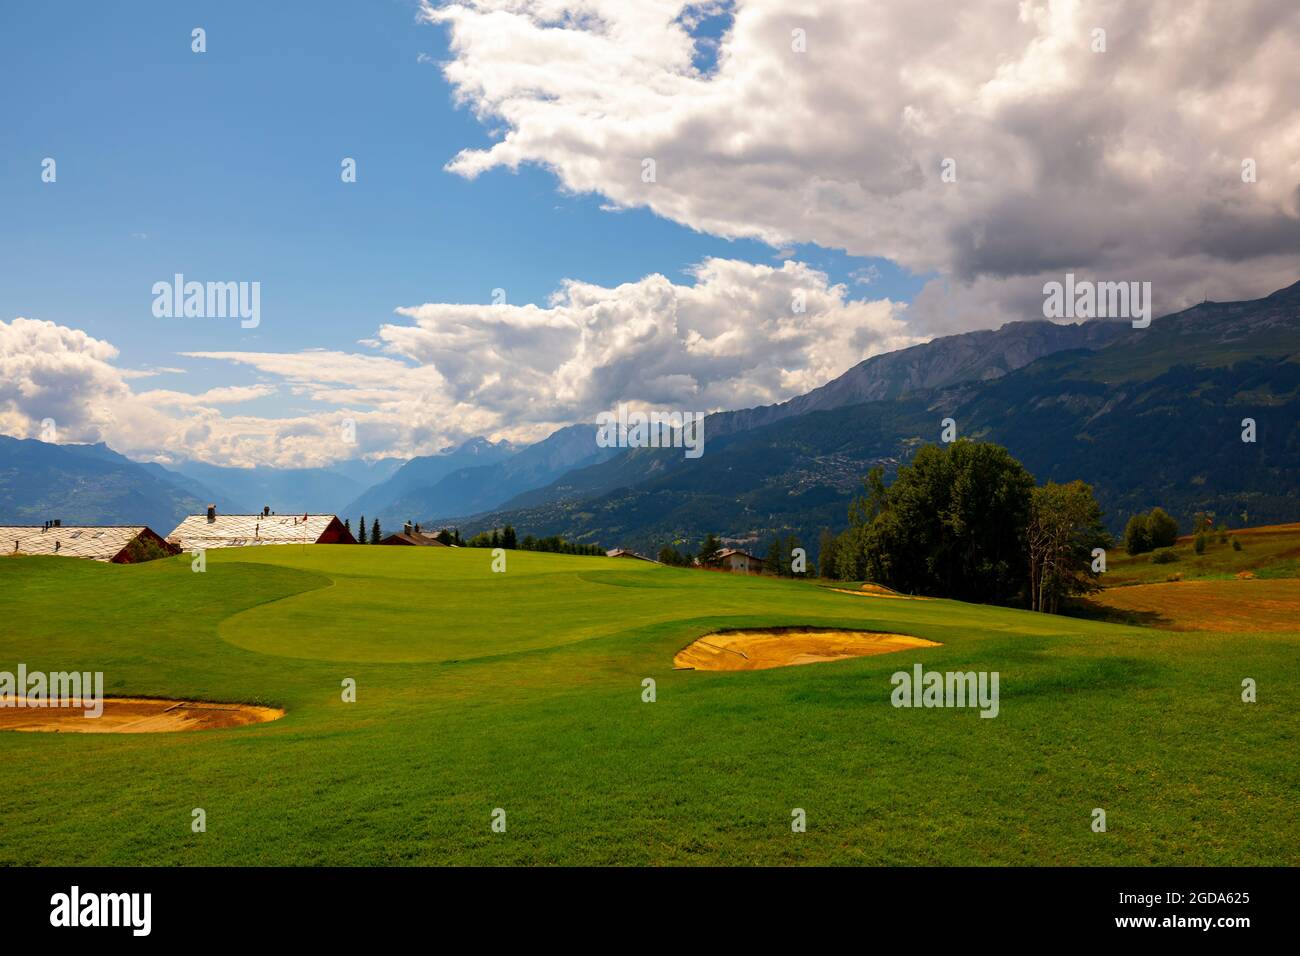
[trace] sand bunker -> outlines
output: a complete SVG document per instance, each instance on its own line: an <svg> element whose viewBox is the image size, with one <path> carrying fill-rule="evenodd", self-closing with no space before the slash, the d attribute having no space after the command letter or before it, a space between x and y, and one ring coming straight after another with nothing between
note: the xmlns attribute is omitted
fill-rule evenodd
<svg viewBox="0 0 1300 956"><path fill-rule="evenodd" d="M228 728L275 720L285 715L282 709L249 705L135 698L104 698L102 715L96 718L85 717L83 708L0 707L0 730L96 733L149 733Z"/></svg>
<svg viewBox="0 0 1300 956"><path fill-rule="evenodd" d="M878 584L865 583L857 590L842 588L828 588L828 590L852 595L908 600L929 600L923 597L903 594Z"/></svg>
<svg viewBox="0 0 1300 956"><path fill-rule="evenodd" d="M719 670L730 671L765 669L823 662L902 651L912 648L940 646L936 642L900 634L800 627L725 631L706 635L679 652L674 658L674 666L679 669Z"/></svg>

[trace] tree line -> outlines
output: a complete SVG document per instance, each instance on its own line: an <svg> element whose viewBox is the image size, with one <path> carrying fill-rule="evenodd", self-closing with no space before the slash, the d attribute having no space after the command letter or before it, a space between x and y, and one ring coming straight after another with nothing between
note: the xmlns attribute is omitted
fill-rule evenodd
<svg viewBox="0 0 1300 956"><path fill-rule="evenodd" d="M462 539L459 528L441 529L433 536L441 543L449 546L483 548L496 548L592 556L605 555L605 550L601 546L593 544L578 544L567 541L559 536L536 537L530 534L520 540L514 527L507 524L504 528L481 532L467 539ZM380 544L384 538L378 518L373 521L368 535L364 514L360 520L356 539L359 544ZM414 533L422 533L420 523L413 524ZM351 532L350 519L345 519L345 527Z"/></svg>
<svg viewBox="0 0 1300 956"><path fill-rule="evenodd" d="M848 506L848 528L838 535L822 531L819 558L821 577L842 580L869 580L902 592L984 603L1018 604L1054 614L1064 597L1098 590L1105 549L1113 545L1091 487L1082 481L1037 486L1031 474L1001 446L964 439L945 446L927 445L918 451L910 464L901 467L892 485L885 484L883 467L872 468L863 482L863 493Z"/></svg>
<svg viewBox="0 0 1300 956"><path fill-rule="evenodd" d="M536 537L530 534L520 540L515 529L510 524L502 528L478 533L465 542L465 546L479 548L502 548L506 550L520 550L574 555L603 556L606 551L599 545L570 542L559 536Z"/></svg>

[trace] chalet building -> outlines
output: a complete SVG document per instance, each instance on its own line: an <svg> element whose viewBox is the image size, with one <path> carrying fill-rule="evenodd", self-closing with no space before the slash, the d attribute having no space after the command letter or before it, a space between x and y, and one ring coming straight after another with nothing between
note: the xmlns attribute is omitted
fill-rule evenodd
<svg viewBox="0 0 1300 956"><path fill-rule="evenodd" d="M742 550L729 548L718 551L710 562L710 565L731 572L753 574L763 574L763 560Z"/></svg>
<svg viewBox="0 0 1300 956"><path fill-rule="evenodd" d="M617 558L627 558L650 562L651 563L659 563L655 560L626 549L613 549L606 552L606 557Z"/></svg>
<svg viewBox="0 0 1300 956"><path fill-rule="evenodd" d="M452 547L439 540L432 534L426 532L404 531L389 535L380 541L380 545L415 546Z"/></svg>
<svg viewBox="0 0 1300 956"><path fill-rule="evenodd" d="M147 526L65 526L58 520L38 526L0 526L0 546L6 552L13 554L77 557L113 563L131 563L179 553L179 548L168 542Z"/></svg>
<svg viewBox="0 0 1300 956"><path fill-rule="evenodd" d="M382 545L412 546L455 547L438 539L437 534L443 534L442 530L435 532L422 531L415 525L408 521L404 526L402 531L390 535L378 542Z"/></svg>
<svg viewBox="0 0 1300 956"><path fill-rule="evenodd" d="M206 515L193 515L185 518L166 539L184 550L286 544L356 544L356 539L335 514L272 515L267 508L261 514L245 515L218 515L214 506L209 505Z"/></svg>

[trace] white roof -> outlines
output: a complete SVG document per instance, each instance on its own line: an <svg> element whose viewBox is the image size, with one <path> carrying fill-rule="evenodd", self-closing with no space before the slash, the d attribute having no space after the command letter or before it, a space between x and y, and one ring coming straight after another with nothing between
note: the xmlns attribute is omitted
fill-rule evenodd
<svg viewBox="0 0 1300 956"><path fill-rule="evenodd" d="M54 555L86 558L103 561L110 561L137 536L145 530L145 526L62 526L45 529L38 526L0 526L0 549L11 554L15 551L25 554Z"/></svg>
<svg viewBox="0 0 1300 956"><path fill-rule="evenodd" d="M180 545L183 549L251 546L267 544L315 543L335 518L333 514L309 515L305 518L301 515L218 515L210 522L205 514L187 516L167 537L167 541Z"/></svg>

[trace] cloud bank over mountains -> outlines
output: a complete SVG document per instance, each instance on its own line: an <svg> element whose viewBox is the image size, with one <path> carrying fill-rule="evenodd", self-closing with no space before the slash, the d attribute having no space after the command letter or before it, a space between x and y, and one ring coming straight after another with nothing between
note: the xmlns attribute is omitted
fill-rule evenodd
<svg viewBox="0 0 1300 956"><path fill-rule="evenodd" d="M477 435L531 442L572 421L590 421L620 401L704 412L783 400L822 384L865 356L914 344L898 304L886 300L856 301L824 274L791 260L778 267L711 258L693 269L690 283L675 283L658 274L612 288L570 280L544 306L428 303L396 309L399 320L381 326L360 352L309 350L296 352L204 351L182 353L189 361L215 361L254 370L256 384L214 388L196 395L165 389L134 390L129 380L142 374L116 365L118 349L77 330L22 318L0 323L0 426L6 433L36 437L45 418L55 419L61 441L105 441L122 452L166 459L180 447L190 457L232 465L320 466L345 457L427 454ZM231 407L280 393L321 408L311 414L284 418L240 414Z"/></svg>

